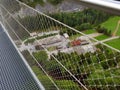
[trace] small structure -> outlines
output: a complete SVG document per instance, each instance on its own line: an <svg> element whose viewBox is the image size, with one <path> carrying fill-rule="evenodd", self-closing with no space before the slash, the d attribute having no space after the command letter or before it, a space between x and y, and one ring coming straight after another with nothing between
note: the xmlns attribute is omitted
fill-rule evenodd
<svg viewBox="0 0 120 90"><path fill-rule="evenodd" d="M40 45L36 45L35 48L37 50L43 50L44 48Z"/></svg>
<svg viewBox="0 0 120 90"><path fill-rule="evenodd" d="M61 45L57 45L59 46L56 46L57 51L58 50L63 48L63 46Z"/></svg>
<svg viewBox="0 0 120 90"><path fill-rule="evenodd" d="M49 45L61 42L61 38L60 35L55 35L57 36L53 36L39 40L39 42L43 45Z"/></svg>
<svg viewBox="0 0 120 90"><path fill-rule="evenodd" d="M76 54L80 54L78 55L83 54L84 54L88 52L94 53L96 50L95 46L91 45L83 45L85 46L81 46L73 47L74 51L78 53Z"/></svg>
<svg viewBox="0 0 120 90"><path fill-rule="evenodd" d="M71 42L72 47L73 46L76 46L81 45L81 40L75 40Z"/></svg>
<svg viewBox="0 0 120 90"><path fill-rule="evenodd" d="M32 36L37 36L37 33L35 32L31 33L30 32L30 36L34 37Z"/></svg>
<svg viewBox="0 0 120 90"><path fill-rule="evenodd" d="M67 40L69 37L70 36L66 33L64 33L63 35Z"/></svg>
<svg viewBox="0 0 120 90"><path fill-rule="evenodd" d="M81 43L81 45L85 45L89 44L89 42L85 40L82 40Z"/></svg>
<svg viewBox="0 0 120 90"><path fill-rule="evenodd" d="M36 51L34 45L30 44L29 44L25 47L32 52L35 52Z"/></svg>
<svg viewBox="0 0 120 90"><path fill-rule="evenodd" d="M68 53L69 54L75 51L74 50L73 48L65 48L67 49L63 49L59 52L66 53Z"/></svg>
<svg viewBox="0 0 120 90"><path fill-rule="evenodd" d="M82 36L77 38L80 40L84 40L88 41L90 39L86 36Z"/></svg>
<svg viewBox="0 0 120 90"><path fill-rule="evenodd" d="M94 53L95 51L95 47L91 45L89 45L81 47L83 48L85 52L89 52Z"/></svg>

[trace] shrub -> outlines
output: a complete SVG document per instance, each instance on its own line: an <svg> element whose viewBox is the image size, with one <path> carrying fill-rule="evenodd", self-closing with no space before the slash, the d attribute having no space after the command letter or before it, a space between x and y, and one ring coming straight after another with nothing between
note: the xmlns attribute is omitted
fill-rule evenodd
<svg viewBox="0 0 120 90"><path fill-rule="evenodd" d="M56 82L58 86L60 89L61 90L80 90L80 87L77 85L78 84L74 82L69 80L56 80Z"/></svg>
<svg viewBox="0 0 120 90"><path fill-rule="evenodd" d="M43 64L49 61L46 60L48 60L48 56L46 52L47 51L41 51L33 53L34 57L38 60L39 63Z"/></svg>
<svg viewBox="0 0 120 90"><path fill-rule="evenodd" d="M56 5L62 2L64 0L49 0L47 1L54 5Z"/></svg>

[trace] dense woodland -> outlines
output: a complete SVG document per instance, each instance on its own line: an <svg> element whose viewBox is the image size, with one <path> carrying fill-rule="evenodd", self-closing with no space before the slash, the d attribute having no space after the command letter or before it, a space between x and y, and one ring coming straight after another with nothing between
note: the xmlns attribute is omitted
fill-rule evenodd
<svg viewBox="0 0 120 90"><path fill-rule="evenodd" d="M81 12L66 13L62 13L50 14L50 16L66 24L79 30L81 30L93 28L93 27L98 25L103 22L107 20L111 15L106 13L105 12L92 9L86 9Z"/></svg>
<svg viewBox="0 0 120 90"><path fill-rule="evenodd" d="M34 1L30 0L19 0L27 4L32 7L34 7L38 4L41 4L39 5L44 6L45 3L44 0L32 0ZM45 0L48 2L53 5L57 5L61 3L63 0Z"/></svg>
<svg viewBox="0 0 120 90"><path fill-rule="evenodd" d="M76 87L77 88L73 90L79 90L78 83L72 81L73 79L69 74L55 59L56 58L77 78L84 84L92 87L87 87L88 89L93 90L94 90L95 87L97 90L101 90L102 89L107 90L108 88L111 90L115 90L115 88L119 89L120 88L119 86L120 82L117 76L119 76L120 70L117 68L116 67L120 65L120 53L114 52L104 46L100 45L97 45L97 51L94 53L88 53L79 55L76 53L67 54L59 52L58 55L53 55L54 57L51 56L49 60L47 54L45 51L41 51L33 54L38 61L42 66L49 74L52 78L58 85L60 84L59 80L65 82L67 82L67 80L72 80L64 84L64 89L67 88L65 89L69 88L69 90L71 90ZM32 58L31 60L29 55L27 55L27 59L30 65L33 66L35 65L37 68L37 65L33 59ZM66 85L69 83L72 83L71 86ZM117 55L117 56L115 59L114 57ZM115 85L116 85L116 87L112 87ZM112 76L111 78L111 74L112 72ZM104 54L103 53L102 51L104 51ZM62 86L61 84L60 89ZM105 86L110 85L107 87ZM103 49L104 47L104 50ZM26 55L25 56L26 58ZM97 86L94 86L95 85Z"/></svg>
<svg viewBox="0 0 120 90"><path fill-rule="evenodd" d="M50 80L42 70L31 56L29 52L27 51L23 51L22 53L31 67L33 71L34 71L38 78L42 83L44 86L46 90L57 90L56 88ZM52 67L53 65L53 67L57 65L58 65L56 61L48 61L48 57L46 52L45 51L41 51L37 53L33 53L33 54L38 61L44 69L45 66L45 71L52 74L53 72L52 72L52 73L46 70L53 68ZM73 89L77 90L81 90L79 85L72 81L63 79L59 80L61 79L56 79L56 76L54 79L52 75L50 75L50 76L54 81L58 87L62 90L64 89L67 90L75 90ZM56 69L53 70L54 71ZM49 70L51 71L53 71L51 70Z"/></svg>
<svg viewBox="0 0 120 90"><path fill-rule="evenodd" d="M111 32L109 31L105 28L100 26L101 23L105 21L111 17L112 16L104 12L95 10L93 9L87 9L81 12L67 13L62 13L50 14L50 16L70 26L77 29L77 30L82 31L89 29L96 29L98 32L103 33L107 35L111 35ZM34 16L27 16L23 18L20 18L19 16L19 20L30 32L37 31L42 31L49 28L53 27L57 27L61 26L58 22L56 25L55 21L52 20L42 15L38 15ZM70 32L70 30L65 28L66 27L61 27L63 28L60 33L68 32L68 33L70 36L74 34L76 34L76 32Z"/></svg>
<svg viewBox="0 0 120 90"><path fill-rule="evenodd" d="M63 1L64 0L46 0L49 2L54 5L57 5Z"/></svg>
<svg viewBox="0 0 120 90"><path fill-rule="evenodd" d="M105 48L107 47L101 45L97 45L98 51L97 51L94 53L88 53L79 55L76 53L67 54L63 53L59 53L58 55L53 55L73 74L84 84L89 86L90 85L92 86L97 85L96 88L99 89L106 89L108 88L104 86L111 85L109 86L108 86L110 90L114 90L116 88L120 88L119 85L120 84L119 79L115 76L119 76L119 69L113 69L116 68L120 63L120 54L116 52L113 53L111 50L112 49ZM54 78L54 79L61 80L71 80L72 78L67 72L67 71L63 69L59 63L57 63L55 59L51 56L50 60L49 62L47 58L43 60L41 59L45 58L45 55L42 54L44 52L40 52L38 53L34 53L34 55L42 66L43 64L44 69L50 73L48 74ZM114 60L115 55L119 56L117 57ZM39 55L41 54L41 57L36 56L39 54ZM116 87L112 87L112 85L116 85ZM113 75L111 78L111 71ZM103 47L104 49L104 55L103 52ZM94 88L93 86L92 88ZM102 86L99 86L100 85Z"/></svg>

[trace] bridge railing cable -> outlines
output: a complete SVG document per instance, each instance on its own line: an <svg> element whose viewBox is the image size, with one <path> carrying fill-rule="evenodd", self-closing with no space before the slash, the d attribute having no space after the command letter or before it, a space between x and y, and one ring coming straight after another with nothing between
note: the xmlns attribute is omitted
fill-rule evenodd
<svg viewBox="0 0 120 90"><path fill-rule="evenodd" d="M34 9L23 3L19 1L11 0L1 0L0 8L1 8L4 24L5 27L18 48L25 58L40 81L44 86L46 90L100 90L118 90L120 87L120 55L120 51L102 42L95 39L89 35L83 33L47 15Z"/></svg>

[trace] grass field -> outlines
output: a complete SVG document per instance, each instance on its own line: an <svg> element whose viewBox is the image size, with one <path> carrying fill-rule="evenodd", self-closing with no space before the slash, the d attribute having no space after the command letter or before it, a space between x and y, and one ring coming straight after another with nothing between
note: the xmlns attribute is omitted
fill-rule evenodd
<svg viewBox="0 0 120 90"><path fill-rule="evenodd" d="M98 40L103 40L109 38L109 36L105 35L101 35L94 38Z"/></svg>
<svg viewBox="0 0 120 90"><path fill-rule="evenodd" d="M98 32L92 29L88 30L83 31L83 33L87 34L91 34L96 32Z"/></svg>
<svg viewBox="0 0 120 90"><path fill-rule="evenodd" d="M120 17L118 16L114 16L112 17L100 25L103 27L107 28L107 29L112 31L110 32L114 32L114 31L116 28L117 24L120 19ZM119 29L117 33L117 35L120 35L120 26Z"/></svg>
<svg viewBox="0 0 120 90"><path fill-rule="evenodd" d="M116 39L106 42L105 43L113 47L114 48L119 49L120 51L120 39Z"/></svg>

